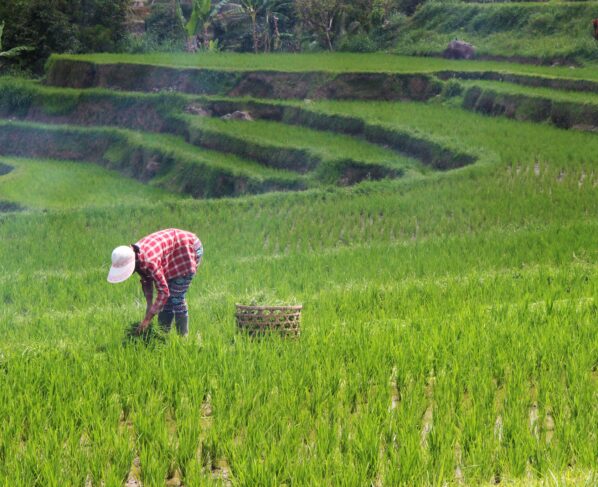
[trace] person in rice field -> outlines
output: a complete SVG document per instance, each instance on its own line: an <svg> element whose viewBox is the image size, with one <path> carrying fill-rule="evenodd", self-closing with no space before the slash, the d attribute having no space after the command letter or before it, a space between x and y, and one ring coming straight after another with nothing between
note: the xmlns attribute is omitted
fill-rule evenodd
<svg viewBox="0 0 598 487"><path fill-rule="evenodd" d="M159 324L167 333L171 328L174 319L178 333L183 336L188 335L188 309L186 299L186 293L201 263L203 255L203 245L197 236L190 232L178 229L167 229L150 234L134 244L115 248L112 253L112 265L107 278L109 283L125 282L135 271L140 275L142 288L147 304L145 316L137 328L136 333L141 334L149 327L153 318L157 315ZM154 285L157 291L157 297L153 302L153 291Z"/></svg>

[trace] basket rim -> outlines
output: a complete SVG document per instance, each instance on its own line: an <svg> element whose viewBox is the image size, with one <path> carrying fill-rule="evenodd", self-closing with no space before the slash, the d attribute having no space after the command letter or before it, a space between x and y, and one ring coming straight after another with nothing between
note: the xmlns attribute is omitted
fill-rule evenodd
<svg viewBox="0 0 598 487"><path fill-rule="evenodd" d="M268 306L260 305L260 306L236 304L236 308L240 310L275 310L286 311L290 310L297 311L301 311L304 305L296 305L274 306Z"/></svg>

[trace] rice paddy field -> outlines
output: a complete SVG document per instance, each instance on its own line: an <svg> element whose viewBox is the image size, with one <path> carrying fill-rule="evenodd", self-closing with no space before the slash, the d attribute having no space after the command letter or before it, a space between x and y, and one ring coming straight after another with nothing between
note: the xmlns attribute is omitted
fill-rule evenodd
<svg viewBox="0 0 598 487"><path fill-rule="evenodd" d="M488 116L463 108L463 93L445 95L447 80L438 80L441 91L428 100L278 99L69 88L0 79L0 244L0 485L49 486L279 485L414 486L475 485L598 485L598 137L590 130L561 129L551 124ZM190 335L185 339L173 334L147 341L127 339L129 323L141 320L146 305L136 278L114 287L106 282L112 248L170 226L194 231L205 245L204 261L189 291ZM235 304L259 295L277 302L303 303L300 339L250 338L235 329ZM423 59L390 57L378 62L398 62L403 73L419 73ZM227 56L185 57L194 66L231 62ZM578 91L537 88L540 97L567 96L578 102ZM223 121L220 115L237 110L249 111L255 121ZM254 68L274 64L268 56L255 58ZM350 71L369 70L352 58ZM506 91L518 91L518 83L504 83ZM460 62L468 70L476 71L480 64ZM532 86L517 93L536 97ZM301 60L291 72L306 69ZM345 58L335 60L342 73Z"/></svg>

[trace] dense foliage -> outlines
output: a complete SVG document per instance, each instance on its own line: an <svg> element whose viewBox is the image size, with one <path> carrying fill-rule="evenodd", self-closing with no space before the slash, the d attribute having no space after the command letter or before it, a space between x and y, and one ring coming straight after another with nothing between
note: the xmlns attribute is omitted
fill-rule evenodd
<svg viewBox="0 0 598 487"><path fill-rule="evenodd" d="M7 0L0 5L0 21L5 23L4 47L31 46L31 50L10 63L40 72L49 53L132 52L217 50L254 52L338 50L356 52L369 52L392 49L407 54L440 54L454 37L472 42L481 56L540 58L550 63L555 59L595 59L598 54L597 44L592 35L591 20L598 16L598 8L587 2L570 3L558 2L478 2L423 0L169 0L146 1L140 8L130 0Z"/></svg>
<svg viewBox="0 0 598 487"><path fill-rule="evenodd" d="M168 0L145 1L145 7L136 8L131 0L7 0L0 4L0 23L5 22L4 47L31 46L30 52L11 60L11 65L40 72L49 53L132 52L218 50L252 52L337 50L355 52L369 52L392 49L407 54L441 54L449 41L457 37L474 44L480 56L542 59L546 62L595 59L598 55L598 44L592 36L591 20L598 16L598 8L588 2L482 2L423 0Z"/></svg>
<svg viewBox="0 0 598 487"><path fill-rule="evenodd" d="M5 21L5 47L10 48L17 46L29 46L33 49L19 57L19 64L39 71L51 52L85 52L114 51L122 48L126 32L126 20L130 0L5 0L0 3L0 21Z"/></svg>
<svg viewBox="0 0 598 487"><path fill-rule="evenodd" d="M5 47L31 46L32 50L18 60L17 66L39 72L50 53L122 52L145 52L155 50L210 49L264 52L283 50L290 51L321 49L359 51L372 51L391 46L405 13L410 14L421 0L362 0L355 2L344 0L223 0L217 1L199 0L189 1L167 0L148 2L149 14L144 16L145 34L132 36L130 29L136 14L131 0L6 0L0 3L0 22L6 22Z"/></svg>
<svg viewBox="0 0 598 487"><path fill-rule="evenodd" d="M410 18L408 28L401 31L396 44L398 50L405 54L440 54L446 47L448 42L456 37L474 44L479 55L493 57L510 57L542 59L551 64L556 60L571 59L582 59L588 61L598 59L598 43L593 36L592 20L598 17L598 5L594 2L499 2L495 3L428 1Z"/></svg>

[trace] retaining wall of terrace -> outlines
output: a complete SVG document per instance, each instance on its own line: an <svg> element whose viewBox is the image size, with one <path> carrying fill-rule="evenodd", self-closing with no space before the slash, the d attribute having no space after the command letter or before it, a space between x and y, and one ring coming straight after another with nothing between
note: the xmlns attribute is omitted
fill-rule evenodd
<svg viewBox="0 0 598 487"><path fill-rule="evenodd" d="M587 92L598 92L598 82L590 80L566 78L556 78L540 76L518 74L494 71L452 71L448 70L435 73L442 80L456 79L469 80L499 81L523 85L526 86L547 88L561 90Z"/></svg>
<svg viewBox="0 0 598 487"><path fill-rule="evenodd" d="M295 99L343 99L366 100L426 100L440 93L442 85L435 77L427 74L349 73L307 72L290 73L269 71L255 71L251 72L169 67L138 64L99 64L71 59L58 58L50 61L47 76L47 85L74 88L86 88L99 87L130 91L152 92L165 90L204 95L248 96L260 98Z"/></svg>
<svg viewBox="0 0 598 487"><path fill-rule="evenodd" d="M555 100L549 98L505 93L474 86L467 89L464 95L463 108L492 116L504 116L524 121L529 121L537 123L547 122L564 129L574 128L588 130L595 130L598 126L598 106L589 104Z"/></svg>
<svg viewBox="0 0 598 487"><path fill-rule="evenodd" d="M207 101L206 106L216 114L228 113L233 110L243 109L251 112L254 117L322 130L327 130L349 135L362 137L370 142L388 146L400 152L420 160L423 164L438 170L447 170L454 169L474 163L476 159L473 155L459 152L428 139L424 139L408 132L368 123L361 118L336 114L329 114L310 109L292 105L270 104L266 102L246 101Z"/></svg>
<svg viewBox="0 0 598 487"><path fill-rule="evenodd" d="M236 149L245 156L277 168L306 172L314 168L318 162L306 156L305 152L292 149L279 150L277 160L264 148L211 131L190 130L186 123L175 115L190 106L207 109L214 116L221 116L239 110L249 111L254 118L279 122L361 137L373 143L390 146L397 151L418 159L425 165L438 170L455 169L475 162L475 157L443 146L438 143L407 132L366 123L363 119L344 115L328 114L310 108L288 104L240 100L214 100L199 98L192 103L176 93L168 93L151 95L95 92L70 92L64 89L58 112L48 101L47 96L31 87L14 85L11 89L0 89L0 116L15 117L30 121L90 126L105 125L155 132L171 133L183 136L187 141L213 149L232 153ZM17 106L14 100L21 100ZM340 179L347 180L342 174Z"/></svg>

